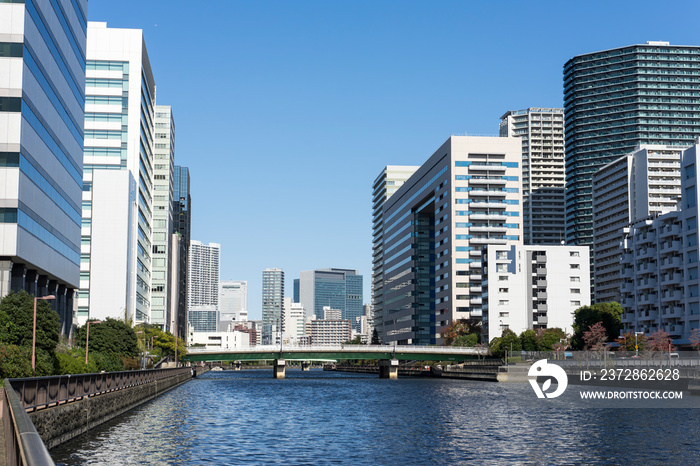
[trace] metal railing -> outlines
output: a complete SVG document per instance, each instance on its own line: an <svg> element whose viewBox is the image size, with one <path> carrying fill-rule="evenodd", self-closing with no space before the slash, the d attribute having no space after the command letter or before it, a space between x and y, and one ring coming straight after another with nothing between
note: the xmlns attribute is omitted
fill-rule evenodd
<svg viewBox="0 0 700 466"><path fill-rule="evenodd" d="M148 383L186 373L192 373L192 368L184 367L185 368L135 371L111 372L16 379L10 379L9 382L16 393L22 405L27 411L31 411L74 401L87 397Z"/></svg>
<svg viewBox="0 0 700 466"><path fill-rule="evenodd" d="M343 345L313 346L269 345L258 345L244 348L230 348L226 349L199 347L188 347L188 354L215 353L243 353L288 352L331 352L384 353L388 352L409 353L471 355L486 355L488 351L486 348L472 347L423 346L409 345Z"/></svg>
<svg viewBox="0 0 700 466"><path fill-rule="evenodd" d="M0 461L5 461L8 466L26 465L31 466L51 466L55 464L32 422L21 403L20 399L10 384L9 379L4 380L4 395L0 401L3 405L2 410L3 426L5 437L5 458L0 458Z"/></svg>

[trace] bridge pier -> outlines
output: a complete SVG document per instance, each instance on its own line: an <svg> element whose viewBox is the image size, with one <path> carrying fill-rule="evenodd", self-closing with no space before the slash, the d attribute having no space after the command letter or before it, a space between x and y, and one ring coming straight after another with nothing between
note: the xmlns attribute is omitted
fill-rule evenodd
<svg viewBox="0 0 700 466"><path fill-rule="evenodd" d="M273 377L278 379L282 379L285 378L285 360L283 359L275 359L273 362Z"/></svg>
<svg viewBox="0 0 700 466"><path fill-rule="evenodd" d="M379 370L379 374L380 378L397 379L398 377L398 373L399 361L396 359L392 359L388 360L380 360Z"/></svg>
<svg viewBox="0 0 700 466"><path fill-rule="evenodd" d="M310 361L302 361L301 363L301 367L302 371L310 371L311 363Z"/></svg>
<svg viewBox="0 0 700 466"><path fill-rule="evenodd" d="M234 370L236 371L240 371L242 366L241 361L235 361L233 362Z"/></svg>

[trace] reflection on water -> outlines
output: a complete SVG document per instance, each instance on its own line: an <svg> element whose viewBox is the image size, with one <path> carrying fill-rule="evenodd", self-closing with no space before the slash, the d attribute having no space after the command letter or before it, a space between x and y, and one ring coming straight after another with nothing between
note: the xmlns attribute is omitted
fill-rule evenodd
<svg viewBox="0 0 700 466"><path fill-rule="evenodd" d="M700 411L684 409L599 409L582 406L574 401L537 400L528 384L509 384L421 378L380 379L375 375L288 371L286 380L273 379L270 371L210 372L167 393L153 401L51 452L56 463L70 465L97 464L367 464L405 465L442 464L640 464L645 463L700 464Z"/></svg>

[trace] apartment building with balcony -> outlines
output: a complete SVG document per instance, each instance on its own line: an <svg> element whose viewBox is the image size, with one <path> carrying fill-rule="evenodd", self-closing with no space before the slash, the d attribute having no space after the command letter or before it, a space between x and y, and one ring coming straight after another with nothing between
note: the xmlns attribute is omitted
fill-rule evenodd
<svg viewBox="0 0 700 466"><path fill-rule="evenodd" d="M384 203L382 217L382 324L376 323L382 343L425 345L441 343L440 335L454 320L462 318L482 319L481 277L481 247L490 244L522 244L521 189L521 140L513 137L488 137L452 136Z"/></svg>
<svg viewBox="0 0 700 466"><path fill-rule="evenodd" d="M681 194L680 160L683 149L673 146L645 145L638 146L636 150L604 166L593 175L593 246L595 257L594 281L595 285L595 302L620 301L620 259L621 255L620 244L623 237L623 230L636 222L676 210Z"/></svg>
<svg viewBox="0 0 700 466"><path fill-rule="evenodd" d="M541 245L487 245L483 251L482 310L482 341L489 341L502 335L503 330L509 329L518 334L529 329L535 330L559 327L567 333L573 333L574 311L580 307L590 305L590 292L589 248L585 246Z"/></svg>
<svg viewBox="0 0 700 466"><path fill-rule="evenodd" d="M674 340L674 344L688 345L691 332L700 327L700 302L698 272L698 174L697 165L698 145L694 145L682 152L680 165L681 183L681 198L678 210L636 222L624 231L625 235L621 243L621 302L624 312L622 317L623 331L641 331L649 334L661 329L668 332Z"/></svg>
<svg viewBox="0 0 700 466"><path fill-rule="evenodd" d="M522 142L522 186L523 208L523 240L525 244L560 244L565 238L565 161L564 110L559 108L529 108L524 110L506 112L501 118L499 129L500 136L508 136L519 137Z"/></svg>

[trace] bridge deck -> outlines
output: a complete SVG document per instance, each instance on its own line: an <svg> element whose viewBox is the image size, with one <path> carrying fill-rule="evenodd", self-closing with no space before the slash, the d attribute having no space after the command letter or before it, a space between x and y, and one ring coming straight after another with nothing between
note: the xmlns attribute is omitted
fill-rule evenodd
<svg viewBox="0 0 700 466"><path fill-rule="evenodd" d="M284 347L276 346L260 346L243 349L229 350L220 350L189 348L188 354L182 359L194 362L215 361L242 361L283 359L288 360L320 360L379 359L416 360L427 361L462 361L486 356L487 352L485 348L429 347L421 346L356 345L355 345L331 346Z"/></svg>

